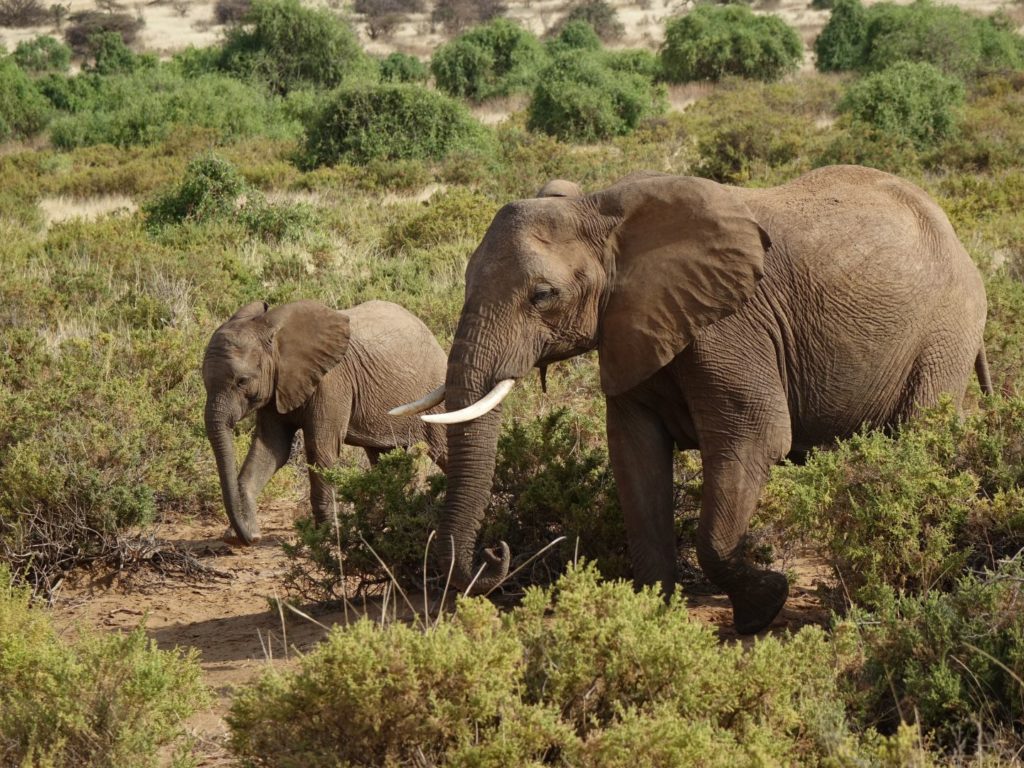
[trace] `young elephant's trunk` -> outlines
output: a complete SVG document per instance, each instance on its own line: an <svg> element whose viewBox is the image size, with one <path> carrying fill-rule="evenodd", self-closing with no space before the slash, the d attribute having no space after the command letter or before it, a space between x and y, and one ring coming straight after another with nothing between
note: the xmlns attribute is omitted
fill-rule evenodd
<svg viewBox="0 0 1024 768"><path fill-rule="evenodd" d="M472 593L487 593L508 575L510 557L507 546L502 541L498 552L484 551L485 565L479 577L472 581L481 566L475 564L476 541L491 494L501 416L501 405L472 421L448 425L447 492L439 530L438 544L446 570L453 553L452 584L464 591L473 583ZM446 389L446 410L450 412L466 407L481 399L489 389L476 368L463 362L460 356L465 354L466 343L458 337L451 351Z"/></svg>
<svg viewBox="0 0 1024 768"><path fill-rule="evenodd" d="M244 543L251 544L260 538L259 527L251 501L240 492L231 424L227 418L220 416L208 406L205 418L206 431L215 456L223 498L228 517L235 532Z"/></svg>

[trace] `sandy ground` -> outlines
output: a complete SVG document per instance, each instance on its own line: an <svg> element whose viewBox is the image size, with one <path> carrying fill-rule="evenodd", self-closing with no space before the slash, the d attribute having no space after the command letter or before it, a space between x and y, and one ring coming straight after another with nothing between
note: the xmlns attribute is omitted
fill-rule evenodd
<svg viewBox="0 0 1024 768"><path fill-rule="evenodd" d="M229 708L232 688L251 680L266 668L294 666L296 655L309 650L325 635L325 628L346 621L341 610L324 613L306 606L318 624L295 616L283 623L268 599L281 594L282 578L288 566L279 543L292 535L293 518L304 510L292 504L278 504L261 512L265 537L256 548L234 548L219 538L226 525L219 518L162 525L155 532L157 537L193 554L203 564L221 574L206 580L171 578L146 570L123 574L81 575L76 582L64 586L55 602L54 617L60 630L72 634L83 626L108 631L127 631L141 625L163 650L177 647L198 649L205 681L216 697L213 706L193 717L187 725L196 738L200 767L233 765L226 748L227 728L224 718ZM767 632L777 633L828 620L814 595L815 582L827 576L822 563L806 557L792 564L797 576L785 609ZM716 628L725 643L737 639L730 624L730 608L724 595L693 594L688 597L692 615ZM373 601L357 605L350 618L362 612L378 617L380 602ZM414 606L422 605L422 596L410 595Z"/></svg>

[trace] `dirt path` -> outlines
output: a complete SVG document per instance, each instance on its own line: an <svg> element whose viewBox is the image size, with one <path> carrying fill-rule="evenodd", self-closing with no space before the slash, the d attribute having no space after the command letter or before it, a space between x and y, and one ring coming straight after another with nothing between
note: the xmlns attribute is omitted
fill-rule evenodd
<svg viewBox="0 0 1024 768"><path fill-rule="evenodd" d="M61 592L54 608L57 625L69 633L80 627L94 627L109 631L126 631L144 622L147 632L162 648L187 647L198 648L205 681L215 693L214 706L192 718L188 725L198 739L199 766L233 766L226 747L228 730L224 718L230 705L231 687L246 683L269 666L294 665L295 651L308 651L325 635L323 627L295 617L284 625L289 650L286 657L281 618L271 608L268 598L280 593L283 576L288 567L279 542L292 536L292 520L303 509L287 503L261 512L265 538L254 548L234 548L219 540L225 524L219 520L203 520L164 525L155 532L158 537L192 553L201 563L224 574L209 581L179 580L143 570L124 577L84 577ZM786 607L769 631L794 630L805 624L825 621L827 616L813 595L814 581L825 576L823 565L808 558L795 563L797 578ZM724 641L737 638L729 625L730 611L725 596L692 594L689 598L693 616L717 627ZM316 613L316 620L326 626L344 622L343 613ZM372 604L364 607L372 613L378 607Z"/></svg>

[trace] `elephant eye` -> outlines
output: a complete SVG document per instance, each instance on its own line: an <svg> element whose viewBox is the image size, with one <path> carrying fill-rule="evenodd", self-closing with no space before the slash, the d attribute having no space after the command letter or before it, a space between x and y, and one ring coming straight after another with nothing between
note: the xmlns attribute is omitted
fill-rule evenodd
<svg viewBox="0 0 1024 768"><path fill-rule="evenodd" d="M243 389L247 388L252 381L252 377L248 376L241 376L236 379L236 384L238 388Z"/></svg>
<svg viewBox="0 0 1024 768"><path fill-rule="evenodd" d="M531 296L531 301L534 305L538 305L546 303L558 296L558 290L554 287L545 283L540 283L535 287Z"/></svg>

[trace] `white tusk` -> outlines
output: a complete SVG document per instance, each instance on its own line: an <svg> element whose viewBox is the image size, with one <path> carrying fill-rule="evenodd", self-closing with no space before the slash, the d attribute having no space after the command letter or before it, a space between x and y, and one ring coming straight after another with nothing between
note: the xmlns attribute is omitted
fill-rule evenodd
<svg viewBox="0 0 1024 768"><path fill-rule="evenodd" d="M445 385L442 384L419 400L396 407L389 411L388 415L397 417L412 414L416 414L426 411L444 401L445 395Z"/></svg>
<svg viewBox="0 0 1024 768"><path fill-rule="evenodd" d="M489 393L476 402L465 408L453 412L425 415L419 417L424 421L432 423L449 424L466 422L479 417L487 413L497 406L509 393L515 385L515 379L503 379Z"/></svg>

